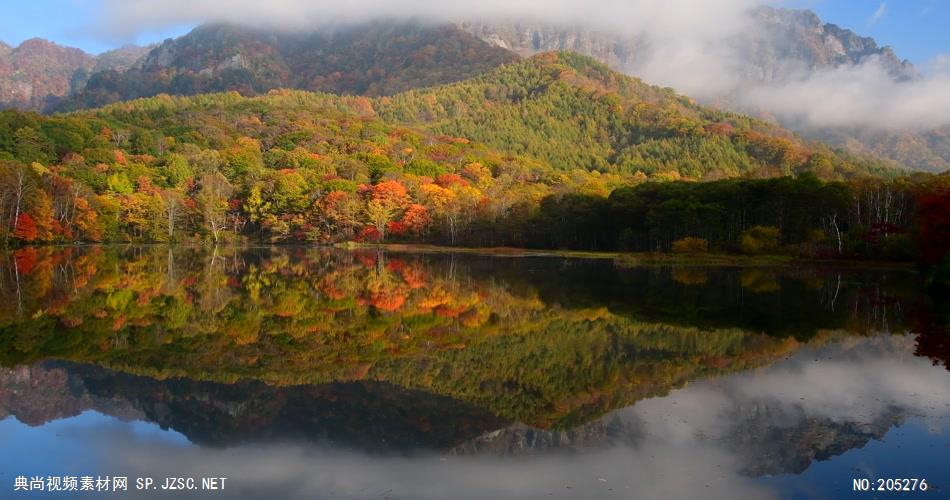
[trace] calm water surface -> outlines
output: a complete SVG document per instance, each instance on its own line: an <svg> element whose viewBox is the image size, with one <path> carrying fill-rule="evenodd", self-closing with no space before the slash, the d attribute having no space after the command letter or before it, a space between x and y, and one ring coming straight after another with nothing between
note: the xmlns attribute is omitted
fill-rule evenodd
<svg viewBox="0 0 950 500"><path fill-rule="evenodd" d="M128 476L127 498L731 498L950 497L950 383L946 303L927 294L914 271L821 267L628 267L610 261L538 257L515 258L294 248L208 249L153 247L95 247L78 249L26 249L2 255L0 266L0 498L65 498L74 493L13 491L17 476ZM226 477L224 491L135 490L135 478ZM930 489L922 493L852 492L854 479L925 478Z"/></svg>

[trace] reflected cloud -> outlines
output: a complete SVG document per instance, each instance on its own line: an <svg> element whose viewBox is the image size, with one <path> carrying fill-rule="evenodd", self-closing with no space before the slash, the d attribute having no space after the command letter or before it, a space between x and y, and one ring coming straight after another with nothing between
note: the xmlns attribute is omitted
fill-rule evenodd
<svg viewBox="0 0 950 500"><path fill-rule="evenodd" d="M20 437L19 443L31 442L31 434L60 433L62 446L74 445L96 460L87 465L105 473L154 478L160 483L164 477L227 477L225 491L213 493L215 498L534 498L712 498L770 499L785 496L773 484L755 476L805 470L817 461L829 459L883 437L895 424L912 420L927 422L936 432L946 432L950 405L950 373L912 355L913 339L906 335L841 340L821 347L808 347L772 366L695 383L666 395L645 400L568 431L553 431L517 425L494 430L443 453L431 450L396 454L358 451L329 445L282 441L242 445L224 448L183 445L175 433L129 428L134 425L100 415L99 423L70 424L71 420L38 428L5 425L1 428ZM156 493L131 491L126 498L149 498ZM5 449L8 456L25 450ZM52 467L57 458L48 457Z"/></svg>
<svg viewBox="0 0 950 500"><path fill-rule="evenodd" d="M946 432L950 413L950 374L913 355L912 336L882 336L858 339L848 339L819 347L807 347L770 367L699 381L665 396L642 401L568 433L514 428L494 432L455 449L460 453L532 454L540 448L576 451L605 448L621 442L638 450L647 448L712 447L730 451L738 471L752 475L802 472L815 460L824 460L883 437L893 426L912 419L936 431ZM537 448L515 445L528 442L538 444Z"/></svg>
<svg viewBox="0 0 950 500"><path fill-rule="evenodd" d="M259 498L264 495L276 498L416 498L420 499L469 498L690 498L701 491L704 498L774 498L775 494L766 487L736 473L738 464L729 452L711 447L649 445L636 448L612 448L581 456L559 454L537 457L488 457L423 455L411 457L377 457L325 449L314 450L290 445L222 450L193 449L185 450L166 446L129 447L124 443L113 443L119 451L106 466L128 471L129 476L154 474L158 471L175 476L228 476L227 489L221 498Z"/></svg>

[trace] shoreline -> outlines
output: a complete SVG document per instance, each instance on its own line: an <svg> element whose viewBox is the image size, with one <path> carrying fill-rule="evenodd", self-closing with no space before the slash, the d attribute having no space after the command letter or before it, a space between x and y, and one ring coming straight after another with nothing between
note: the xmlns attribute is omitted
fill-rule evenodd
<svg viewBox="0 0 950 500"><path fill-rule="evenodd" d="M534 249L517 247L459 247L417 243L363 243L350 241L324 245L268 243L224 243L217 245L201 245L174 243L132 243L124 242L53 244L33 245L34 248L147 247L214 248L334 248L344 250L377 249L397 253L458 254L506 258L522 258L531 257L593 259L612 260L620 267L654 266L658 265L691 266L756 267L788 267L794 265L844 267L858 269L884 269L916 271L916 261L890 261L827 259L802 257L786 255L750 255L714 253L681 254L661 252L634 252ZM1 252L10 252L30 246L2 248Z"/></svg>
<svg viewBox="0 0 950 500"><path fill-rule="evenodd" d="M379 249L398 253L463 254L484 256L518 258L529 257L551 257L601 259L613 260L621 265L632 267L643 265L719 266L738 267L787 266L799 264L816 266L821 265L831 265L844 267L880 269L915 270L914 261L877 261L806 258L784 255L769 255L753 256L734 254L711 253L683 254L652 252L618 252L598 251L534 249L514 247L456 247L427 244L401 243L365 243L347 242L332 245L336 248L347 249Z"/></svg>

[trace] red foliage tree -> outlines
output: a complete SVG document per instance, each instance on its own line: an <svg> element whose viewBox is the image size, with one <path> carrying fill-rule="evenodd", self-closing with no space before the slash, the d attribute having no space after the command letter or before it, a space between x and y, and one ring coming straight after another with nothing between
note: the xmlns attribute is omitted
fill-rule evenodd
<svg viewBox="0 0 950 500"><path fill-rule="evenodd" d="M410 200L406 187L399 181L392 180L381 182L372 187L371 199L385 204L394 208L400 208L406 206Z"/></svg>
<svg viewBox="0 0 950 500"><path fill-rule="evenodd" d="M468 186L469 184L466 180L459 175L454 173L444 173L437 176L435 183L444 188L448 188L453 185Z"/></svg>
<svg viewBox="0 0 950 500"><path fill-rule="evenodd" d="M381 239L381 235L377 228L373 226L365 226L357 238L358 242L359 241L379 242Z"/></svg>
<svg viewBox="0 0 950 500"><path fill-rule="evenodd" d="M21 213L17 218L15 222L15 226L13 234L14 237L23 241L30 242L37 238L37 226L33 218L28 213Z"/></svg>
<svg viewBox="0 0 950 500"><path fill-rule="evenodd" d="M405 231L414 234L419 234L424 231L426 227L431 221L427 208L425 206L418 204L412 204L406 210L400 222L405 229Z"/></svg>
<svg viewBox="0 0 950 500"><path fill-rule="evenodd" d="M388 234L393 235L399 235L403 234L407 232L407 227L402 222L398 221L390 221L386 226L386 230Z"/></svg>

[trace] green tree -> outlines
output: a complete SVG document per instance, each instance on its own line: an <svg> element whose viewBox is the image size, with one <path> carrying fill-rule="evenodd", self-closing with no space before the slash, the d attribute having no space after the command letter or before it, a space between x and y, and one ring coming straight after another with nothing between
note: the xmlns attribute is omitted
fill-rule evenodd
<svg viewBox="0 0 950 500"><path fill-rule="evenodd" d="M53 145L49 139L43 134L37 130L31 127L24 127L17 130L14 134L14 154L17 159L25 163L30 163L37 162L46 165L50 164L53 159Z"/></svg>

